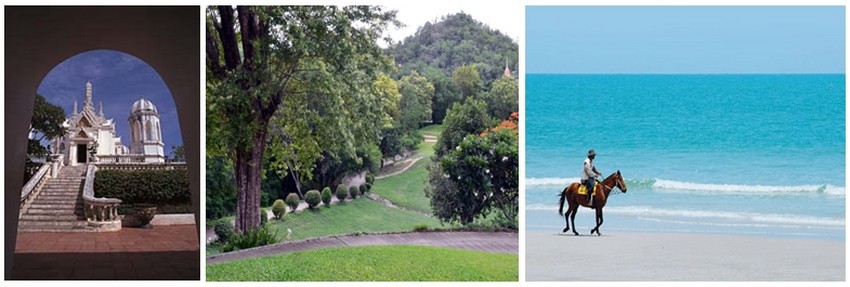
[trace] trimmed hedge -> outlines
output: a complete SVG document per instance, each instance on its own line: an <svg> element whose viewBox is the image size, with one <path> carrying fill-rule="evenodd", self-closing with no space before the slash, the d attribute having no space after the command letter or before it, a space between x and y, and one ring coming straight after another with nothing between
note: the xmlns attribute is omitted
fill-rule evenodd
<svg viewBox="0 0 850 287"><path fill-rule="evenodd" d="M305 201L311 209L317 207L322 200L321 195L318 190L309 190L305 195Z"/></svg>
<svg viewBox="0 0 850 287"><path fill-rule="evenodd" d="M275 200L272 206L272 211L275 217L275 218L279 219L283 217L286 213L286 205L283 200L279 199Z"/></svg>
<svg viewBox="0 0 850 287"><path fill-rule="evenodd" d="M371 174L366 174L365 179L366 183L371 184L373 184L375 179L373 175Z"/></svg>
<svg viewBox="0 0 850 287"><path fill-rule="evenodd" d="M321 195L322 199L322 201L325 205L329 207L332 200L332 196L333 196L331 189L329 187L325 187L322 191Z"/></svg>
<svg viewBox="0 0 850 287"><path fill-rule="evenodd" d="M186 169L176 169L172 170L104 170L96 172L94 183L94 192L96 197L120 198L124 204L131 204L146 203L158 205L174 205L191 204L191 198L189 177Z"/></svg>
<svg viewBox="0 0 850 287"><path fill-rule="evenodd" d="M360 194L362 194L364 195L369 191L368 188L367 189L365 182L363 185L362 183L359 187Z"/></svg>
<svg viewBox="0 0 850 287"><path fill-rule="evenodd" d="M265 226L268 220L268 215L266 210L261 208L260 211L260 224L261 226Z"/></svg>
<svg viewBox="0 0 850 287"><path fill-rule="evenodd" d="M358 187L353 185L349 187L349 192L352 199L356 199L360 194L360 191Z"/></svg>
<svg viewBox="0 0 850 287"><path fill-rule="evenodd" d="M285 201L287 206L289 206L289 207L292 212L296 211L298 206L300 203L300 197L295 193L291 193L286 197Z"/></svg>
<svg viewBox="0 0 850 287"><path fill-rule="evenodd" d="M344 185L342 184L341 184L337 186L336 192L336 196L341 202L345 200L346 197L348 197L348 191Z"/></svg>

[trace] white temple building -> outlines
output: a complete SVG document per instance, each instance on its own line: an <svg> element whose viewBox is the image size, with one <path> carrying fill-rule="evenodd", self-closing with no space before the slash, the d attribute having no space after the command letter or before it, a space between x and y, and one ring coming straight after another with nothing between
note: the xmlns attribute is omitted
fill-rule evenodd
<svg viewBox="0 0 850 287"><path fill-rule="evenodd" d="M76 100L74 104L74 110L70 117L62 124L67 129L65 136L54 140L52 144L54 154L62 154L66 165L73 166L86 163L90 161L124 163L134 162L145 163L161 163L165 162L164 146L161 134L159 115L155 106L149 100L141 98L133 103L128 119L131 130L131 143L129 149L123 144L121 138L117 136L115 123L113 119L108 119L104 116L102 102L100 102L99 111L95 113L92 98L92 83L87 81L83 109L78 112ZM92 158L91 151L95 151Z"/></svg>

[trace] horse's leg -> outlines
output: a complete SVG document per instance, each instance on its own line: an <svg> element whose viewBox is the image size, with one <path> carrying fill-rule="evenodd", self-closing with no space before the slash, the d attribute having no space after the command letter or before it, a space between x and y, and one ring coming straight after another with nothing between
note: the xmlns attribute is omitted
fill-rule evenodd
<svg viewBox="0 0 850 287"><path fill-rule="evenodd" d="M570 230L570 226L569 215L570 215L572 211L572 207L570 207L566 213L564 215L566 226L563 230L562 232L565 233L569 231Z"/></svg>
<svg viewBox="0 0 850 287"><path fill-rule="evenodd" d="M591 234L595 233L594 232L599 236L601 236L601 233L599 229L603 222L603 217L602 208L597 208L596 211L596 223L597 223L596 227L592 230L591 229Z"/></svg>
<svg viewBox="0 0 850 287"><path fill-rule="evenodd" d="M574 221L578 210L579 209L578 206L573 206L575 207L571 207L571 211L570 220L572 224L573 228L573 231L574 235L579 235L578 231L577 233L577 228Z"/></svg>

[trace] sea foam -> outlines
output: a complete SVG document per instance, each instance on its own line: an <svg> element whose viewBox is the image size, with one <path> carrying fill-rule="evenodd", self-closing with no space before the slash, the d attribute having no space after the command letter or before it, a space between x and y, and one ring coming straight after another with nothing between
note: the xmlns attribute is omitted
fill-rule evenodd
<svg viewBox="0 0 850 287"><path fill-rule="evenodd" d="M680 192L690 192L724 194L776 195L802 195L821 194L833 196L845 196L845 187L828 184L798 185L791 185L787 186L777 185L746 185L732 184L700 183L661 179L656 178L654 179L627 179L626 182L627 187L633 190L638 189L651 189L656 191L673 193ZM527 178L524 185L529 188L562 188L574 182L578 182L580 178Z"/></svg>

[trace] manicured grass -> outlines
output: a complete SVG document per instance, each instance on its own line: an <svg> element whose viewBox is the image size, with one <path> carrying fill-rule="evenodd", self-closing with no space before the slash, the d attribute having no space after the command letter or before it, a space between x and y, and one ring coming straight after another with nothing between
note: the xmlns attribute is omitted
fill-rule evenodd
<svg viewBox="0 0 850 287"><path fill-rule="evenodd" d="M361 232L368 233L389 232L410 231L417 226L427 225L431 228L447 228L436 219L409 211L388 207L370 199L364 198L358 199L341 205L336 203L330 207L322 207L315 210L305 210L292 214L287 214L283 220L270 220L266 225L276 232L280 241L286 241L287 229L293 230L288 241L335 235L351 234ZM207 256L221 253L219 245L215 244L206 246ZM231 217L224 220L231 220Z"/></svg>
<svg viewBox="0 0 850 287"><path fill-rule="evenodd" d="M423 246L364 246L360 247L328 248L226 262L207 266L207 281L213 281L518 281L518 256L511 254L501 254Z"/></svg>
<svg viewBox="0 0 850 287"><path fill-rule="evenodd" d="M295 240L332 235L348 234L360 232L384 232L407 231L412 230L415 225L427 225L433 227L441 227L438 220L413 212L387 207L370 199L361 198L341 205L336 203L330 207L323 207L316 210L306 210L293 214L288 214L284 220L270 220L267 226L276 230L279 237L283 240L289 229L293 230L289 240Z"/></svg>
<svg viewBox="0 0 850 287"><path fill-rule="evenodd" d="M434 142L426 142L423 141L417 146L417 150L416 150L418 154L424 156L429 157L433 155L434 155L434 147L436 143Z"/></svg>
<svg viewBox="0 0 850 287"><path fill-rule="evenodd" d="M443 125L441 124L434 124L422 128L418 130L420 134L428 134L439 137L443 130Z"/></svg>
<svg viewBox="0 0 850 287"><path fill-rule="evenodd" d="M425 196L424 189L428 172L425 167L430 163L430 156L426 156L418 161L406 171L400 174L381 179L377 179L371 191L381 197L391 201L395 204L407 208L422 211L427 213L431 213L430 199Z"/></svg>

